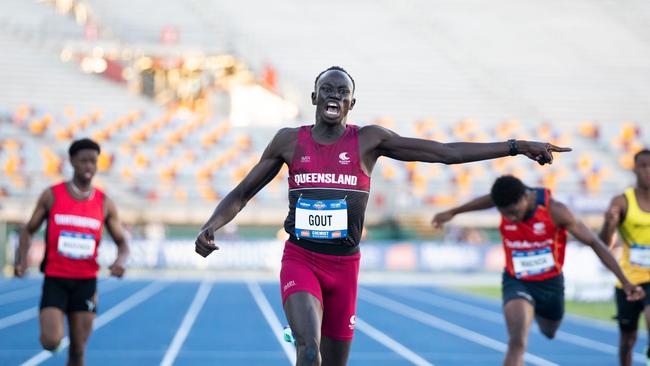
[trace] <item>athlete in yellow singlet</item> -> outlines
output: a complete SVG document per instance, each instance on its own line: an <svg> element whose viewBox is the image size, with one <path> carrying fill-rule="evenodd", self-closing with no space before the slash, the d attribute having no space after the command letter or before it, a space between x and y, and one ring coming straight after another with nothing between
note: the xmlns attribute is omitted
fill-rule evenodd
<svg viewBox="0 0 650 366"><path fill-rule="evenodd" d="M605 221L599 237L612 247L616 244L615 233L618 228L623 244L623 251L620 264L626 277L634 284L642 286L646 292L650 294L650 150L645 149L635 155L633 171L636 177L636 187L627 189L624 194L614 197L605 215ZM644 312L647 326L650 330L650 295L638 301L628 301L621 288L621 284L617 283L616 293L617 317L620 331L619 350L620 365L626 366L631 365L634 345L637 338L637 331L640 313ZM650 365L650 346L647 351L648 364Z"/></svg>

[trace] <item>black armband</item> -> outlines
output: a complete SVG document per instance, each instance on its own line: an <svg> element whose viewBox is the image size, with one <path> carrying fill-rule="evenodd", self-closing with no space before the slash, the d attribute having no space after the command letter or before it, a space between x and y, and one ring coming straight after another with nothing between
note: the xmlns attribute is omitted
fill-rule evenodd
<svg viewBox="0 0 650 366"><path fill-rule="evenodd" d="M519 153L517 140L515 139L510 139L509 141L508 139L509 147L509 155L512 156L518 155Z"/></svg>

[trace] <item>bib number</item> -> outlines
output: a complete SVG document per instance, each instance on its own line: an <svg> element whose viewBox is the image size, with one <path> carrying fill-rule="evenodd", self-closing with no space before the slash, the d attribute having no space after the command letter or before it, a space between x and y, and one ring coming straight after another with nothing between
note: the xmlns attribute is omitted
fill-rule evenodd
<svg viewBox="0 0 650 366"><path fill-rule="evenodd" d="M650 245L636 243L632 243L630 250L630 264L633 265L645 268L650 268Z"/></svg>
<svg viewBox="0 0 650 366"><path fill-rule="evenodd" d="M296 204L295 215L295 236L299 238L322 239L333 239L346 238L348 225L347 203L345 199L333 200L312 200L299 198Z"/></svg>
<svg viewBox="0 0 650 366"><path fill-rule="evenodd" d="M516 278L520 278L535 275L551 271L555 266L554 258L549 247L544 249L527 251L513 251L512 256L512 260Z"/></svg>
<svg viewBox="0 0 650 366"><path fill-rule="evenodd" d="M58 240L58 245L57 247L59 254L72 259L86 259L92 257L95 251L96 241L94 235L85 233L80 233L64 231L61 231Z"/></svg>

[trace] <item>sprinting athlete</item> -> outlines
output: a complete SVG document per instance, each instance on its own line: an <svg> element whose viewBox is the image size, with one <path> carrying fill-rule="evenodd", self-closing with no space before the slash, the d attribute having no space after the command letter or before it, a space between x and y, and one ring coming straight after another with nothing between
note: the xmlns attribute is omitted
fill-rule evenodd
<svg viewBox="0 0 650 366"><path fill-rule="evenodd" d="M69 155L74 171L72 179L50 187L41 194L31 218L21 231L15 263L14 272L17 277L22 277L27 269L27 255L33 235L37 232L43 221L47 221L45 255L40 269L45 275L40 306L40 341L44 349L55 351L59 346L64 336L64 319L67 314L70 337L68 366L84 365L84 354L86 343L90 334L97 309L96 278L99 267L96 260L98 247L104 225L118 247L117 258L109 268L112 276L122 277L125 270L124 265L129 252L114 203L101 191L90 185L97 168L97 160L100 150L99 145L90 139L82 139L73 142L69 149Z"/></svg>
<svg viewBox="0 0 650 366"><path fill-rule="evenodd" d="M633 171L636 177L636 187L627 189L624 193L613 198L606 213L603 227L599 237L612 248L617 243L614 239L617 228L623 241L623 251L620 263L621 268L631 282L642 287L648 293L650 289L650 150L645 149L635 154ZM632 364L633 349L636 342L639 318L642 311L645 315L647 329L650 329L650 297L646 297L642 300L629 301L624 294L621 283L617 283L616 291L617 319L620 331L619 350L620 365L628 366ZM650 365L650 344L645 352Z"/></svg>
<svg viewBox="0 0 650 366"><path fill-rule="evenodd" d="M263 153L261 159L246 177L220 202L196 239L196 252L205 257L218 248L214 242L214 232L233 219L252 197L277 175L284 163L289 166L289 211L283 227L290 236L285 245L281 271L281 291L285 313L296 340L298 365L346 365L354 332L359 257L359 245L370 184L370 175L378 157L383 156L399 160L452 164L523 154L541 164L552 163L552 153L571 150L546 143L511 140L507 142L487 143L442 143L420 139L402 137L390 130L374 125L360 127L346 123L348 113L357 102L353 96L355 84L350 75L340 67L331 67L317 75L312 95L312 104L316 106L315 123L297 128L284 128L278 131Z"/></svg>
<svg viewBox="0 0 650 366"><path fill-rule="evenodd" d="M636 300L645 296L642 288L634 285L627 279L604 243L579 220L575 218L571 212L564 204L552 199L550 190L542 188L529 188L518 179L512 176L502 176L496 180L491 189L491 193L434 216L433 223L439 229L457 214L490 208L496 206L502 216L499 228L502 238L506 265L502 277L503 308L509 337L507 353L503 364L507 366L517 366L524 365L524 356L527 346L528 334L533 318L537 321L540 331L547 337L552 339L560 325L564 312L564 281L562 272L568 230L577 240L591 247L605 265L623 283L623 290L628 299Z"/></svg>

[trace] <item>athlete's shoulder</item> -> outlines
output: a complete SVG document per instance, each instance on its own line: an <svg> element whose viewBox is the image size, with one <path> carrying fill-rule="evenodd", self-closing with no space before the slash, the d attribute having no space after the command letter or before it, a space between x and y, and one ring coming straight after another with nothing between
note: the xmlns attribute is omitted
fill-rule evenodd
<svg viewBox="0 0 650 366"><path fill-rule="evenodd" d="M288 156L298 140L298 135L299 127L286 127L278 130L271 140L268 144L262 156L264 158L277 158L283 156Z"/></svg>
<svg viewBox="0 0 650 366"><path fill-rule="evenodd" d="M567 205L560 201L556 200L552 198L549 198L548 203L548 211L550 215L551 219L555 225L562 227L566 227L566 225L574 220L573 214L570 210Z"/></svg>
<svg viewBox="0 0 650 366"><path fill-rule="evenodd" d="M45 208L49 210L53 205L55 197L54 192L56 187L58 187L65 184L66 183L60 183L51 186L43 190L40 195L38 199L38 205L42 205Z"/></svg>
<svg viewBox="0 0 650 366"><path fill-rule="evenodd" d="M52 191L66 188L67 181L62 181L52 185L45 189L46 191L48 190Z"/></svg>
<svg viewBox="0 0 650 366"><path fill-rule="evenodd" d="M97 187L93 187L95 191L95 195L100 195L102 198L107 199L108 199L108 197L106 193L103 189Z"/></svg>
<svg viewBox="0 0 650 366"><path fill-rule="evenodd" d="M359 127L359 135L368 138L372 137L385 138L398 135L394 131L379 125L372 124Z"/></svg>
<svg viewBox="0 0 650 366"><path fill-rule="evenodd" d="M609 205L608 212L613 210L617 212L621 218L621 222L624 221L627 214L628 204L629 206L628 198L634 200L635 198L633 194L628 193L630 190L626 190L625 192L616 196L612 198ZM633 193L633 189L632 192Z"/></svg>
<svg viewBox="0 0 650 366"><path fill-rule="evenodd" d="M297 135L301 127L283 127L278 130L275 135L273 139L273 141L283 141L291 139L296 138Z"/></svg>
<svg viewBox="0 0 650 366"><path fill-rule="evenodd" d="M360 131L364 131L370 133L385 133L392 132L391 130L385 127L379 125L373 124L367 124L369 125L358 126L358 127Z"/></svg>
<svg viewBox="0 0 650 366"><path fill-rule="evenodd" d="M286 146L297 139L298 133L301 127L285 127L278 130L270 142L270 146L276 148Z"/></svg>

